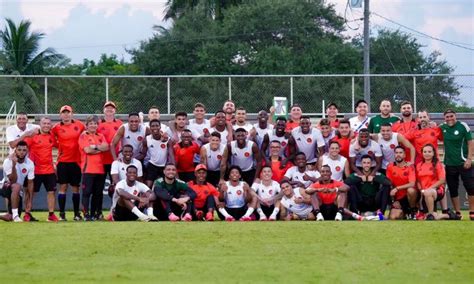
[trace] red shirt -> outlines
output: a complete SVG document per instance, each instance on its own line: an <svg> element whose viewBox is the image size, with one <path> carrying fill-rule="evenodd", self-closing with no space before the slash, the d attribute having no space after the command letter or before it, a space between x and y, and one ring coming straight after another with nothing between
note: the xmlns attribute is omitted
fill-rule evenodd
<svg viewBox="0 0 474 284"><path fill-rule="evenodd" d="M194 156L195 154L199 154L200 150L200 149L199 145L195 142L191 142L193 143L188 147L181 147L181 143L178 143L174 145L174 152L176 164L177 169L178 173L183 172L194 172L194 162L193 164Z"/></svg>
<svg viewBox="0 0 474 284"><path fill-rule="evenodd" d="M438 148L438 140L442 140L443 138L442 132L440 127L435 127L433 128L418 129L415 131L411 132L404 135L414 146L416 151L416 155L415 164L422 162L422 149L425 145L429 144L433 144L439 159Z"/></svg>
<svg viewBox="0 0 474 284"><path fill-rule="evenodd" d="M337 196L337 192L325 193L321 192L317 192L318 195L322 202L322 204L329 205L334 204L336 200ZM311 185L310 188L320 189L325 188L333 189L337 187L341 187L345 184L339 181L331 180L330 183L326 184L321 184L319 181Z"/></svg>
<svg viewBox="0 0 474 284"><path fill-rule="evenodd" d="M299 126L300 123L298 122L288 121L286 125L285 131L289 133L290 132L295 128Z"/></svg>
<svg viewBox="0 0 474 284"><path fill-rule="evenodd" d="M79 149L81 156L81 167L82 173L93 174L105 174L104 168L103 157L102 153L96 154L89 154L85 153L84 148L93 145L99 145L105 143L105 137L101 134L97 133L91 134L85 131L80 135L79 140Z"/></svg>
<svg viewBox="0 0 474 284"><path fill-rule="evenodd" d="M409 133L414 132L419 129L418 128L418 122L414 119L411 120L407 122L404 122L401 120L392 124L392 131L400 134L406 137ZM407 147L405 150L406 156L406 161L410 161L411 157L411 155L410 151ZM407 138L412 144L413 144L413 141Z"/></svg>
<svg viewBox="0 0 474 284"><path fill-rule="evenodd" d="M110 144L112 141L114 136L118 130L119 128L123 123L122 121L118 119L114 119L113 121L107 122L104 120L101 121L97 130L97 133L103 134L107 143ZM107 152L103 152L103 161L105 165L109 165L113 163L113 159L112 155L110 151L105 151ZM117 144L116 149L116 154L118 154L120 148L119 144Z"/></svg>
<svg viewBox="0 0 474 284"><path fill-rule="evenodd" d="M29 150L29 157L33 162L35 166L35 174L41 175L44 174L54 174L55 172L53 161L53 156L52 152L54 147L58 147L56 143L55 138L52 133L42 133L40 134L35 134L34 136L25 138L25 142L28 144Z"/></svg>
<svg viewBox="0 0 474 284"><path fill-rule="evenodd" d="M339 119L335 118L337 119L330 121L330 125L333 129L337 129L339 126Z"/></svg>
<svg viewBox="0 0 474 284"><path fill-rule="evenodd" d="M289 160L286 165L283 169L280 169L281 161L281 160L278 161L271 161L272 176L272 180L279 182L284 178L284 176L288 169L292 167L293 165ZM263 166L267 165L266 161L263 161Z"/></svg>
<svg viewBox="0 0 474 284"><path fill-rule="evenodd" d="M416 176L414 167L406 165L403 167L396 166L394 163L390 163L387 168L386 173L387 179L391 180L393 187L401 186L412 182L415 183L416 181ZM398 190L395 196L395 200L400 200L404 198L407 194L407 190L406 189L402 190Z"/></svg>
<svg viewBox="0 0 474 284"><path fill-rule="evenodd" d="M340 137L336 136L330 141L335 141L339 143L340 145L340 155L343 156L349 160L349 149L351 142L351 138L347 137L343 137L339 138Z"/></svg>
<svg viewBox="0 0 474 284"><path fill-rule="evenodd" d="M209 195L217 197L219 196L219 194L217 190L212 184L208 183L206 183L202 185L195 184L194 180L189 182L188 181L188 186L193 190L194 190L197 196L194 200L194 204L196 208L196 209L200 209L204 207L206 202L206 200Z"/></svg>
<svg viewBox="0 0 474 284"><path fill-rule="evenodd" d="M423 162L416 165L416 174L417 182L420 184L421 188L417 188L420 190L429 188L438 181L445 178L445 170L441 163L438 162L434 168L432 163ZM444 185L442 185L441 188L444 188Z"/></svg>
<svg viewBox="0 0 474 284"><path fill-rule="evenodd" d="M57 162L64 162L69 163L74 162L79 164L81 160L79 149L78 139L81 134L85 129L85 125L81 122L77 120L72 120L70 124L66 125L61 122L56 124L51 131L56 138L59 148Z"/></svg>

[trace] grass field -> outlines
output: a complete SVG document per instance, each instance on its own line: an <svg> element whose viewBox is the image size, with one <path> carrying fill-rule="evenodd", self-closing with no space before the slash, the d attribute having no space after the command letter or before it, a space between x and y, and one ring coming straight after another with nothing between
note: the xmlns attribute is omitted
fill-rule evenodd
<svg viewBox="0 0 474 284"><path fill-rule="evenodd" d="M257 222L171 223L167 222L149 223L130 222L58 223L0 223L2 265L0 267L0 283L88 283L92 282L179 283L250 283L271 282L288 283L343 282L372 283L376 282L441 283L472 283L474 279L473 259L474 247L474 222L466 220L466 215L464 221L417 222L413 221L385 222ZM44 221L46 213L34 213Z"/></svg>

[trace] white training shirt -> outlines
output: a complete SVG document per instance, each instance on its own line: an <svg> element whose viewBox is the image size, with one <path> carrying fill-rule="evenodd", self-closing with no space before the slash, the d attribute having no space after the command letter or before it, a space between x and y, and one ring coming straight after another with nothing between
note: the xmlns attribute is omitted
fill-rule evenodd
<svg viewBox="0 0 474 284"><path fill-rule="evenodd" d="M17 162L15 166L17 175L17 179L16 183L21 185L22 186L24 185L25 179L32 180L33 180L35 176L34 173L34 163L27 157L25 157L25 160L21 163ZM10 182L7 176L11 174L13 169L13 165L11 159L8 158L4 160L3 165L3 176L4 174L3 182Z"/></svg>
<svg viewBox="0 0 474 284"><path fill-rule="evenodd" d="M307 218L309 213L311 213L313 209L311 205L304 203L296 204L295 200L302 197L299 186L295 188L293 188L294 195L290 198L289 198L285 196L282 197L281 204L287 209L289 213L293 213L297 215L299 217L303 219Z"/></svg>
<svg viewBox="0 0 474 284"><path fill-rule="evenodd" d="M344 171L347 160L344 156L340 155L338 155L338 159L334 160L330 158L328 153L325 153L322 157L322 165L328 165L331 169L332 174L331 175L331 179L339 181L343 181Z"/></svg>
<svg viewBox="0 0 474 284"><path fill-rule="evenodd" d="M112 165L111 166L111 174L118 174L119 176L119 180L125 180L126 178L126 171L128 166L133 165L137 167L137 177L142 177L143 175L142 165L140 161L134 158L133 157L130 164L126 164L125 162L117 160L113 161Z"/></svg>
<svg viewBox="0 0 474 284"><path fill-rule="evenodd" d="M147 154L148 162L158 167L163 167L166 165L168 156L168 141L171 139L168 137L167 141L163 142L161 139L157 140L152 137L152 135L148 135L147 137L146 135L147 149ZM173 151L173 149L169 150Z"/></svg>
<svg viewBox="0 0 474 284"><path fill-rule="evenodd" d="M40 129L39 125L38 125L27 123L26 126L25 130L21 130L16 124L8 127L6 130L6 137L7 143L8 143L17 139L21 137L24 133L33 129ZM9 152L11 155L14 151L14 149L13 148L9 147Z"/></svg>
<svg viewBox="0 0 474 284"><path fill-rule="evenodd" d="M264 182L258 183L253 183L252 187L251 187L257 194L258 198L260 201L264 201L270 204L274 204L275 202L275 197L279 194L280 190L280 184L272 179L272 182L270 186L267 186L262 183Z"/></svg>
<svg viewBox="0 0 474 284"><path fill-rule="evenodd" d="M382 166L383 169L387 169L388 165L391 163L395 162L395 155L394 151L395 147L399 145L398 140L398 133L393 133L391 139L387 141L383 139L382 135L379 132L378 137L378 143L380 146L383 155Z"/></svg>
<svg viewBox="0 0 474 284"><path fill-rule="evenodd" d="M203 146L206 150L207 162L207 167L208 171L220 171L220 168L222 159L225 149L228 145L220 144L218 149L215 151L211 150L209 142L208 144L207 144Z"/></svg>
<svg viewBox="0 0 474 284"><path fill-rule="evenodd" d="M210 132L212 133L213 132L218 132L221 136L221 143L223 144L227 144L229 141L227 139L228 134L227 127L221 132L222 131L218 131L215 127L213 128L212 128Z"/></svg>
<svg viewBox="0 0 474 284"><path fill-rule="evenodd" d="M237 186L232 186L230 182L228 180L226 183L228 189L227 190L225 196L225 207L230 208L240 208L246 205L244 195L243 183L241 180Z"/></svg>
<svg viewBox="0 0 474 284"><path fill-rule="evenodd" d="M297 126L299 127L294 128L291 133L295 140L297 147L298 151L305 153L306 157L308 163L313 163L317 161L316 152L316 147L324 147L325 143L322 135L320 130L315 128L311 127L309 133L305 134L301 131L301 127Z"/></svg>
<svg viewBox="0 0 474 284"><path fill-rule="evenodd" d="M281 145L280 156L282 158L287 156L287 153L288 139L284 133L284 135L280 137L275 134L276 130L274 130L270 133L269 134L269 143L268 150L272 141L279 141ZM265 155L269 156L269 149L266 154L265 152Z"/></svg>
<svg viewBox="0 0 474 284"><path fill-rule="evenodd" d="M357 141L354 143L350 145L349 152L349 157L355 157L356 159L356 164L357 168L362 166L361 161L362 156L367 155L372 156L373 160L372 162L372 166L373 168L376 164L375 157L382 157L382 152L379 144L373 140L370 139L368 145L364 148L361 147Z"/></svg>
<svg viewBox="0 0 474 284"><path fill-rule="evenodd" d="M137 158L141 151L142 147L143 141L145 138L146 131L146 127L144 125L140 124L139 123L138 130L135 132L130 131L128 123L123 124L123 125L125 131L122 140L121 139L122 146L129 144L133 146L133 158Z"/></svg>
<svg viewBox="0 0 474 284"><path fill-rule="evenodd" d="M359 120L358 116L356 116L349 119L351 130L357 133L362 129L364 128L368 128L368 127L370 121L370 117L366 116L362 121L360 120Z"/></svg>
<svg viewBox="0 0 474 284"><path fill-rule="evenodd" d="M231 153L229 153L231 156L231 165L236 165L240 167L242 171L246 172L247 171L252 170L254 167L254 160L255 158L252 149L254 142L252 141L246 141L246 143L245 147L241 149L237 145L237 141L233 141L230 143L231 149Z"/></svg>
<svg viewBox="0 0 474 284"><path fill-rule="evenodd" d="M258 148L261 149L261 146L263 142L263 140L266 134L267 134L270 136L273 131L274 127L273 125L269 124L267 124L267 128L264 129L260 128L258 123L254 123L253 127L256 131L256 134L255 139L257 143ZM271 142L270 140L269 142Z"/></svg>
<svg viewBox="0 0 474 284"><path fill-rule="evenodd" d="M128 186L127 182L125 179L118 182L115 187L115 191L113 195L112 201L111 210L115 208L119 198L118 192L119 190L124 191L132 195L137 196L141 193L145 192L150 191L150 188L146 185L145 184L138 181L135 181L134 185L130 186Z"/></svg>
<svg viewBox="0 0 474 284"><path fill-rule="evenodd" d="M286 177L292 181L297 181L303 183L306 189L307 188L314 182L310 181L311 180L305 181L303 177L306 174L311 177L315 178L319 178L321 174L317 171L311 171L307 170L303 173L299 172L298 167L296 166L292 166L294 167L289 168L285 174L285 178Z"/></svg>

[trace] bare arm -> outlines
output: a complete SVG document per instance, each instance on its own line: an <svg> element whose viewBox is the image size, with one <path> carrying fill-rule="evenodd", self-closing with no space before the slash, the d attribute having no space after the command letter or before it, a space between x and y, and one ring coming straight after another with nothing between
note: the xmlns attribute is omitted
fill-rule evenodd
<svg viewBox="0 0 474 284"><path fill-rule="evenodd" d="M230 144L228 144L224 150L223 155L220 166L220 180L223 181L224 181L224 179L227 167L229 151L230 151Z"/></svg>
<svg viewBox="0 0 474 284"><path fill-rule="evenodd" d="M410 149L410 155L411 153L410 159L410 163L414 165L416 153L414 146L402 135L397 135L397 139L399 143L405 146L405 147Z"/></svg>
<svg viewBox="0 0 474 284"><path fill-rule="evenodd" d="M118 144L123 137L125 132L124 126L122 125L114 136L112 142L111 140L110 149L111 153L114 160L118 159L117 158L117 154L115 152L115 150Z"/></svg>
<svg viewBox="0 0 474 284"><path fill-rule="evenodd" d="M207 166L207 151L205 147L203 145L200 150L200 164L203 164Z"/></svg>

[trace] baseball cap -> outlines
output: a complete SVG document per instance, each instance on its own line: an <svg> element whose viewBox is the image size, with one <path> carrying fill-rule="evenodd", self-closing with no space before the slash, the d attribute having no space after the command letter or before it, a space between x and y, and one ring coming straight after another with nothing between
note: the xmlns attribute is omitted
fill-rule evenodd
<svg viewBox="0 0 474 284"><path fill-rule="evenodd" d="M104 104L103 108L107 107L108 106L113 106L111 107L116 108L116 104L112 101L108 101Z"/></svg>
<svg viewBox="0 0 474 284"><path fill-rule="evenodd" d="M206 165L202 164L198 164L195 168L195 172L196 172L200 170L206 170L207 172L207 168Z"/></svg>
<svg viewBox="0 0 474 284"><path fill-rule="evenodd" d="M73 112L72 111L72 107L68 105L65 105L60 108L60 113L64 112L65 111Z"/></svg>

